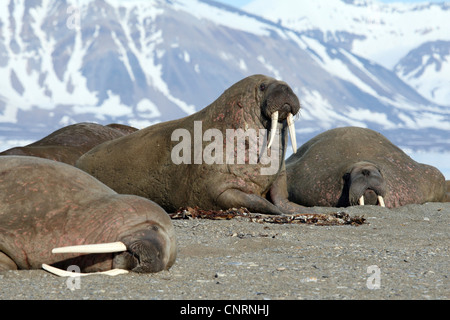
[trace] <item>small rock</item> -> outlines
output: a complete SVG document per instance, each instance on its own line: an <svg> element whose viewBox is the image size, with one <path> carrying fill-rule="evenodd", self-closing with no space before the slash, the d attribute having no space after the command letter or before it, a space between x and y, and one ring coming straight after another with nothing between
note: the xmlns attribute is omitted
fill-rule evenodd
<svg viewBox="0 0 450 320"><path fill-rule="evenodd" d="M196 280L196 282L201 283L207 283L213 281L211 280Z"/></svg>
<svg viewBox="0 0 450 320"><path fill-rule="evenodd" d="M215 278L225 277L226 275L227 274L217 272L215 275Z"/></svg>
<svg viewBox="0 0 450 320"><path fill-rule="evenodd" d="M300 281L304 283L312 282L316 282L318 281L317 277L307 277L303 279Z"/></svg>

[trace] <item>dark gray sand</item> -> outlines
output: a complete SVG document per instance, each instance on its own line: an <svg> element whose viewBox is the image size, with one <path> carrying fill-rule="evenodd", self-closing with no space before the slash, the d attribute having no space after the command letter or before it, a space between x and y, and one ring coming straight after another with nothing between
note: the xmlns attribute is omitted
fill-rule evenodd
<svg viewBox="0 0 450 320"><path fill-rule="evenodd" d="M210 220L174 220L179 246L177 261L170 270L156 274L130 274L113 277L98 275L79 278L79 289L74 279L57 277L42 270L0 272L0 299L68 299L86 300L107 299L208 300L325 299L438 299L445 300L450 299L450 203L430 203L423 205L410 205L396 209L389 209L372 206L346 208L341 210L353 216L364 216L368 223L360 226L328 226L257 223L243 220L214 221ZM334 212L334 208L324 208L322 212Z"/></svg>

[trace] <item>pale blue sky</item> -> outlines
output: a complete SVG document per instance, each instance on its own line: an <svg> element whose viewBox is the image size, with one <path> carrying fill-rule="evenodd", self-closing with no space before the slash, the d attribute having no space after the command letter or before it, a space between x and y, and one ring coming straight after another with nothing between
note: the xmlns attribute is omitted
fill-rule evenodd
<svg viewBox="0 0 450 320"><path fill-rule="evenodd" d="M237 7L241 7L251 2L253 0L215 0L229 5L231 5ZM443 0L396 0L380 0L380 1L385 3L398 2L412 3L423 2L447 2Z"/></svg>

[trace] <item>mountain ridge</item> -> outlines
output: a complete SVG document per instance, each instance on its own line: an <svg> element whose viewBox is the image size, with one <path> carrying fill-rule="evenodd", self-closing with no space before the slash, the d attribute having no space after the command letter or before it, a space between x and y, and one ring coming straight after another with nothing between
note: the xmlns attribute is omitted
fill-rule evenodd
<svg viewBox="0 0 450 320"><path fill-rule="evenodd" d="M375 0L353 1L336 0L308 2L304 0L293 2L286 0L280 0L275 3L267 0L255 0L243 7L244 10L258 14L291 29L308 34L313 34L315 37L339 47L343 47L355 54L376 62L393 71L406 82L428 99L438 104L450 106L450 76L444 77L442 71L440 82L433 81L428 77L417 76L413 78L402 74L400 70L411 67L405 65L407 55L422 59L428 55L417 50L426 43L445 42L450 41L450 34L446 31L450 29L450 2L434 3L384 3ZM443 57L438 61L450 71L450 59ZM450 43L446 43L445 50L450 50ZM399 69L398 64L402 61L403 69ZM429 86L430 80L434 84ZM432 94L438 90L439 94Z"/></svg>
<svg viewBox="0 0 450 320"><path fill-rule="evenodd" d="M352 52L349 45L338 45L314 31L298 31L251 13L207 0L141 1L91 0L77 7L77 1L52 1L44 0L40 2L14 1L0 3L0 125L0 145L7 145L6 141L37 140L62 126L84 121L103 123L120 122L141 128L156 123L186 116L207 106L232 84L251 74L262 73L284 80L294 89L304 107L297 122L298 142L304 142L320 132L339 126L352 125L367 127L379 131L400 147L416 151L424 150L441 152L450 150L450 108L430 101L419 93L395 72L374 61Z"/></svg>

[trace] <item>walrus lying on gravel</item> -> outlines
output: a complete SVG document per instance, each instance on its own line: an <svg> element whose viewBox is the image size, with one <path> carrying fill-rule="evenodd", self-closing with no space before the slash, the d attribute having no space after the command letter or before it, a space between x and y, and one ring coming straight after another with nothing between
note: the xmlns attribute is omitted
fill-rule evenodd
<svg viewBox="0 0 450 320"><path fill-rule="evenodd" d="M327 131L318 135L301 146L296 153L286 160L286 167L289 196L290 200L305 206L317 206L340 207L359 204L379 205L391 208L413 203L418 204L443 201L445 194L445 180L440 171L433 167L428 165L417 163L382 135L369 129L354 127L345 127Z"/></svg>
<svg viewBox="0 0 450 320"><path fill-rule="evenodd" d="M197 206L203 209L224 209L245 207L253 212L273 214L293 213L301 211L301 207L287 201L287 193L284 160L285 151L287 144L287 129L289 128L294 149L296 149L294 122L293 117L299 112L300 104L297 97L286 83L261 75L253 75L238 82L227 90L214 102L199 112L184 118L151 126L127 136L101 144L84 155L77 161L76 166L94 176L119 193L133 194L149 198L160 205L168 212L174 212L181 207ZM269 144L267 140L266 129L270 129ZM238 141L234 143L236 136Z"/></svg>
<svg viewBox="0 0 450 320"><path fill-rule="evenodd" d="M140 272L157 272L171 267L176 257L176 243L171 219L163 209L150 200L131 195L120 195L79 169L63 163L29 156L0 156L0 270L23 269L38 269L43 263L66 269L69 265L76 265L83 271L103 271L117 268ZM82 255L78 253L52 253L53 248L77 245L110 243L121 242L118 249L81 248ZM120 250L115 254L110 251Z"/></svg>
<svg viewBox="0 0 450 320"><path fill-rule="evenodd" d="M117 124L112 124L105 126L93 123L79 123L64 127L54 132L38 141L23 147L15 147L0 153L0 155L17 155L32 156L49 159L74 165L77 159L82 155L97 145L107 141L115 139L136 131L137 129L125 125Z"/></svg>
<svg viewBox="0 0 450 320"><path fill-rule="evenodd" d="M450 180L446 180L446 195L445 202L450 202Z"/></svg>

